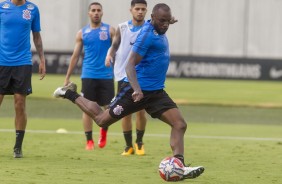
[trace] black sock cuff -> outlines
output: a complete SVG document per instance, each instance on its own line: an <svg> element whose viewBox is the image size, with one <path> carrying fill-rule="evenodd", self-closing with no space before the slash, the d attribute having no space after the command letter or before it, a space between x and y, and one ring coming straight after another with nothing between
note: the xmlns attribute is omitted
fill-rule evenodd
<svg viewBox="0 0 282 184"><path fill-rule="evenodd" d="M174 155L174 157L178 158L183 164L185 166L184 160L184 156L179 154L175 154L177 155Z"/></svg>
<svg viewBox="0 0 282 184"><path fill-rule="evenodd" d="M144 133L146 131L144 130L140 130L136 129L136 133Z"/></svg>
<svg viewBox="0 0 282 184"><path fill-rule="evenodd" d="M80 95L76 92L69 90L67 90L65 94L65 98L66 98L73 102L74 104L75 102L75 101Z"/></svg>
<svg viewBox="0 0 282 184"><path fill-rule="evenodd" d="M92 136L92 131L87 131L86 133L85 131L86 140L88 141L93 139Z"/></svg>
<svg viewBox="0 0 282 184"><path fill-rule="evenodd" d="M25 130L16 130L16 133L25 133Z"/></svg>
<svg viewBox="0 0 282 184"><path fill-rule="evenodd" d="M87 131L86 130L85 135L90 134L92 134L92 131Z"/></svg>
<svg viewBox="0 0 282 184"><path fill-rule="evenodd" d="M132 130L128 131L123 131L123 134L132 134Z"/></svg>

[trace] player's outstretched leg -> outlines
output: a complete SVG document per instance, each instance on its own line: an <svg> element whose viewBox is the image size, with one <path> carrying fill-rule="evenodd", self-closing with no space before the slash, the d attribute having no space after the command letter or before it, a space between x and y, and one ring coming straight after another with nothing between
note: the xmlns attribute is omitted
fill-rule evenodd
<svg viewBox="0 0 282 184"><path fill-rule="evenodd" d="M80 96L76 91L77 89L77 85L72 82L67 85L68 86L59 87L54 91L53 96L56 98L65 98L71 101L76 104L79 108L89 116L95 121L97 125L102 126L98 123L101 122L96 118L99 114L103 112L103 111L97 103L89 100Z"/></svg>
<svg viewBox="0 0 282 184"><path fill-rule="evenodd" d="M93 119L98 126L103 127L107 127L114 123L118 121L118 119L115 119L110 116L109 111L108 109L104 111L102 109L96 102L92 101L89 100L79 95L76 91L77 88L75 83L71 83L66 86L62 87L59 87L54 91L53 96L57 98L65 98L71 101L75 104L84 112Z"/></svg>

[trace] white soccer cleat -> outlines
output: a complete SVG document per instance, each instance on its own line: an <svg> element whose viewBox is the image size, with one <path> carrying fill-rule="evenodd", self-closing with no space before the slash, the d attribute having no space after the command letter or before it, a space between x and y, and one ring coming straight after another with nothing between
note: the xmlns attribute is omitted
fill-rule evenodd
<svg viewBox="0 0 282 184"><path fill-rule="evenodd" d="M72 82L67 85L63 87L59 87L54 91L53 96L56 98L64 98L66 91L69 90L76 92L77 90L77 85Z"/></svg>
<svg viewBox="0 0 282 184"><path fill-rule="evenodd" d="M201 175L204 171L205 170L203 166L199 166L197 167L184 167L183 179L192 179L197 177Z"/></svg>

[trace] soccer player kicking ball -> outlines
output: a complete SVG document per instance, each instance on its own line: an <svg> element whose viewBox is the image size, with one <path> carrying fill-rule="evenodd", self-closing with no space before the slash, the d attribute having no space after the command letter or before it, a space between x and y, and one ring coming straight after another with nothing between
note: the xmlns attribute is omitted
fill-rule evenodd
<svg viewBox="0 0 282 184"><path fill-rule="evenodd" d="M103 111L97 103L86 99L82 97L74 90L76 85L71 83L67 86L57 88L54 93L54 96L58 98L60 97L68 99L77 105L81 110L89 115L96 123L99 127L107 127L128 115L143 109L154 118L157 118L171 126L171 130L170 143L173 154L173 156L181 160L184 165L184 136L187 126L187 125L177 106L164 90L164 85L167 71L170 59L168 40L165 34L169 27L170 21L172 19L170 7L165 4L161 3L154 6L153 11L151 16L152 20L145 23L133 46L126 68L127 78L125 78L126 85L122 86L121 90L116 96L115 100L112 102L107 110ZM191 178L195 178L201 175L204 171L204 167L200 166L195 167L185 166L184 179Z"/></svg>

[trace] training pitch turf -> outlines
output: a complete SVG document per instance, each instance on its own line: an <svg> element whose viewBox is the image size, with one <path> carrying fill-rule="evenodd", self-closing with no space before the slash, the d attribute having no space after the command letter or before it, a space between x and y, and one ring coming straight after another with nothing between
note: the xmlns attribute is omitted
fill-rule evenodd
<svg viewBox="0 0 282 184"><path fill-rule="evenodd" d="M48 183L56 184L66 183L71 184L86 183L109 184L134 183L138 184L151 183L165 183L159 176L157 170L159 162L165 157L171 155L169 144L170 128L158 120L148 118L148 123L144 139L146 155L141 157L135 155L124 157L120 155L124 147L124 143L120 121L109 128L108 145L103 149L96 148L93 152L84 150L85 138L83 134L81 120L81 111L68 100L52 99L52 93L56 87L62 85L65 76L57 75L50 75L40 82L36 74L33 78L33 94L28 98L27 111L29 118L23 149L24 159L16 159L12 158L12 148L15 140L13 124L13 101L11 97L5 97L0 110L0 183L6 184L19 183L42 184ZM167 86L167 92L177 101L182 112L188 123L188 128L185 138L185 161L194 165L203 165L206 169L204 174L197 179L184 181L179 183L216 184L280 184L282 180L282 115L282 84L273 82L237 81L168 79ZM98 134L98 127L94 125L94 138L97 146ZM55 133L58 128L65 128L69 132L65 134ZM80 84L79 76L73 76L72 80Z"/></svg>

